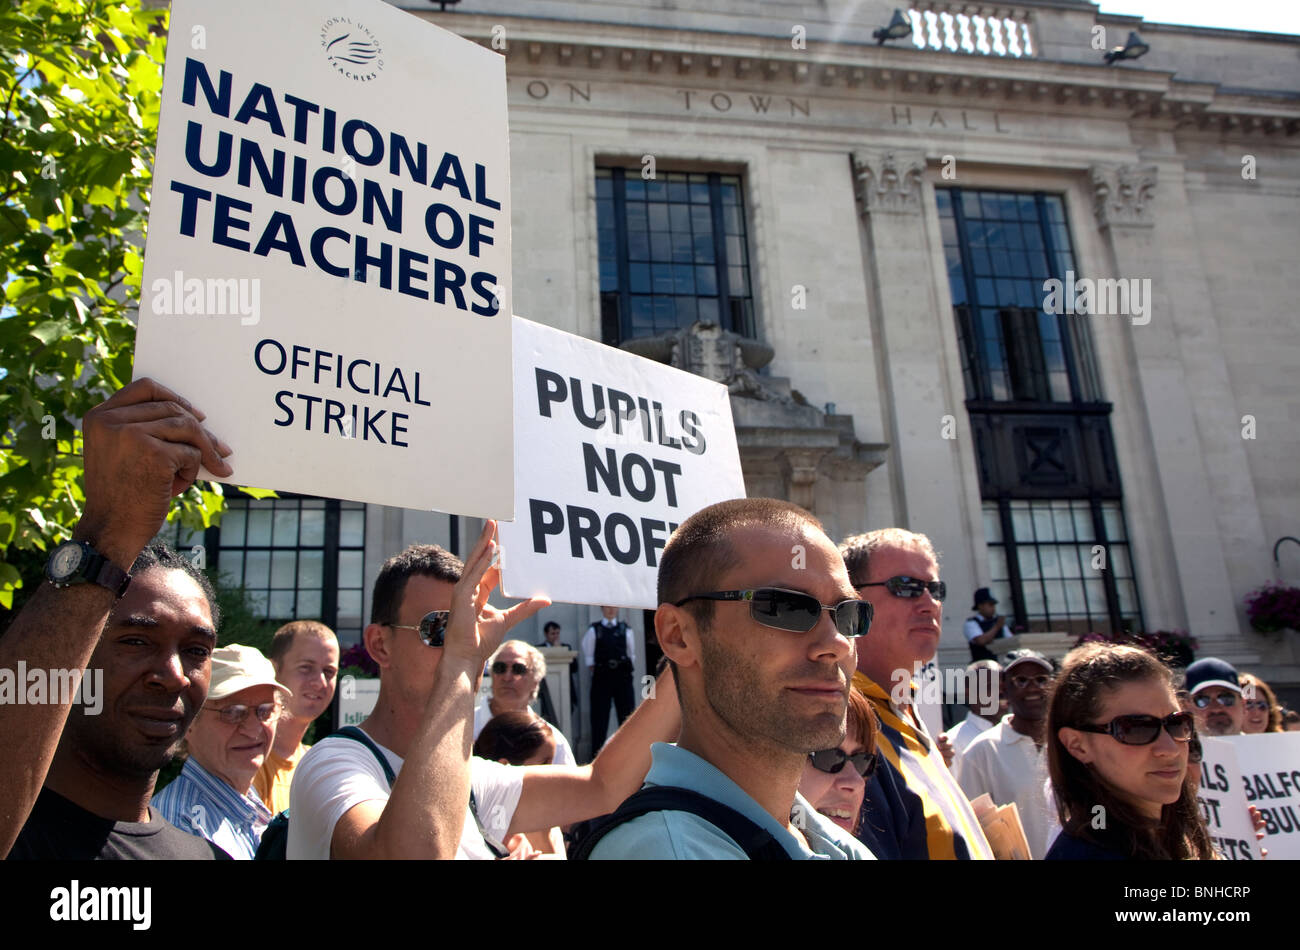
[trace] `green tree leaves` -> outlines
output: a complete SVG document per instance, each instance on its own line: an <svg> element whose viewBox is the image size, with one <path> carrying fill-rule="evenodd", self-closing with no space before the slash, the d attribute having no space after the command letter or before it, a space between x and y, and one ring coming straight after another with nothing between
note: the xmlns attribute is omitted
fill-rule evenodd
<svg viewBox="0 0 1300 950"><path fill-rule="evenodd" d="M141 251L149 204L165 49L165 9L141 9L140 0L12 0L0 8L0 277L5 282L0 308L0 607L13 608L23 569L31 586L33 556L69 536L83 506L80 420L85 412L129 381L142 270ZM190 527L206 527L218 519L222 506L221 485L200 482L179 499L172 513Z"/></svg>

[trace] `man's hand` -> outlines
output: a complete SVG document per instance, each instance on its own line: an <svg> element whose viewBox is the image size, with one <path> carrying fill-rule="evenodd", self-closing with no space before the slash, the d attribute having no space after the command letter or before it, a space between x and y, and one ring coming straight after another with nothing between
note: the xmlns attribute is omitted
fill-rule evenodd
<svg viewBox="0 0 1300 950"><path fill-rule="evenodd" d="M946 765L951 768L955 755L955 749L946 733L942 733L937 738L937 746L944 759Z"/></svg>
<svg viewBox="0 0 1300 950"><path fill-rule="evenodd" d="M487 599L500 581L500 570L495 558L499 548L495 540L497 522L488 519L473 550L469 555L461 578L453 590L451 611L444 639L444 659L459 658L476 663L479 670L501 643L507 631L551 603L546 597L535 597L502 611L489 605Z"/></svg>
<svg viewBox="0 0 1300 950"><path fill-rule="evenodd" d="M88 412L83 421L86 507L73 537L87 541L117 565L127 571L137 555L162 527L172 498L186 490L197 478L201 465L223 478L234 471L223 459L231 453L231 448L200 424L206 416L178 394L148 378L141 378L124 387L103 403Z"/></svg>

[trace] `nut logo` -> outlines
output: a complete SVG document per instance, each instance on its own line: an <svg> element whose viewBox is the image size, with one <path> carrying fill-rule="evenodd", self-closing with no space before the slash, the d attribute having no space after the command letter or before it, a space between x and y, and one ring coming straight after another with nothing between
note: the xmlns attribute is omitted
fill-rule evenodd
<svg viewBox="0 0 1300 950"><path fill-rule="evenodd" d="M365 82L375 79L384 66L383 48L376 36L363 24L348 17L331 17L325 21L320 30L320 44L330 65L343 76L354 81Z"/></svg>

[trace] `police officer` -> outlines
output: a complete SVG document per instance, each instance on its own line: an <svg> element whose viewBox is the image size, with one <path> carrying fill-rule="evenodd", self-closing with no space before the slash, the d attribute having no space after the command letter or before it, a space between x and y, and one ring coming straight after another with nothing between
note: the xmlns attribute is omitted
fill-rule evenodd
<svg viewBox="0 0 1300 950"><path fill-rule="evenodd" d="M997 655L987 646L995 639L1010 636L1010 632L1006 628L1006 618L996 614L996 606L998 602L992 595L989 588L981 587L974 593L972 610L977 612L965 621L964 633L968 641L973 661L986 660L997 660Z"/></svg>
<svg viewBox="0 0 1300 950"><path fill-rule="evenodd" d="M592 755L599 751L606 738L610 703L612 699L620 725L632 713L634 705L633 686L633 671L635 659L635 643L633 633L628 624L617 619L618 607L601 606L603 618L593 623L583 637L582 645L587 667L591 670Z"/></svg>

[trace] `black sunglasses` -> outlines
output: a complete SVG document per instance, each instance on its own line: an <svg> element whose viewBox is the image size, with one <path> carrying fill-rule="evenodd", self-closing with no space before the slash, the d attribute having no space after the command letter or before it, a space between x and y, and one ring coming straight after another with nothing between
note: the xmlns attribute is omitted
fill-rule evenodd
<svg viewBox="0 0 1300 950"><path fill-rule="evenodd" d="M836 628L844 637L853 638L867 634L873 618L873 609L870 603L860 600L846 600L834 606L821 604L818 599L807 593L776 588L763 588L705 593L689 596L676 602L673 606L680 606L692 600L748 601L752 620L765 626L790 632L808 633L816 626L822 610L831 611Z"/></svg>
<svg viewBox="0 0 1300 950"><path fill-rule="evenodd" d="M1177 712L1162 719L1155 716L1140 714L1118 716L1105 725L1081 725L1074 727L1082 731L1107 734L1126 745L1147 745L1157 741L1162 727L1175 741L1188 742L1195 736L1194 718L1191 713Z"/></svg>
<svg viewBox="0 0 1300 950"><path fill-rule="evenodd" d="M1205 693L1202 693L1193 697L1194 704L1199 708L1206 708L1213 702L1224 707L1230 707L1235 705L1238 699L1237 694L1226 692L1211 696Z"/></svg>
<svg viewBox="0 0 1300 950"><path fill-rule="evenodd" d="M884 586L891 595L907 599L920 597L927 589L936 601L943 601L946 596L946 581L926 581L906 576L895 576L884 581L860 584L856 587Z"/></svg>
<svg viewBox="0 0 1300 950"><path fill-rule="evenodd" d="M530 672L529 667L522 663L516 662L508 665L503 661L495 661L491 667L491 672L495 675L504 675L508 668L515 676L524 676Z"/></svg>
<svg viewBox="0 0 1300 950"><path fill-rule="evenodd" d="M436 610L428 613L421 619L418 625L407 625L392 623L383 624L395 628L416 630L420 638L428 647L442 647L450 611L446 610Z"/></svg>
<svg viewBox="0 0 1300 950"><path fill-rule="evenodd" d="M846 763L851 763L861 777L867 780L874 772L878 761L876 752L865 752L848 755L840 747L809 753L810 764L820 771L831 774L836 774L843 770Z"/></svg>

